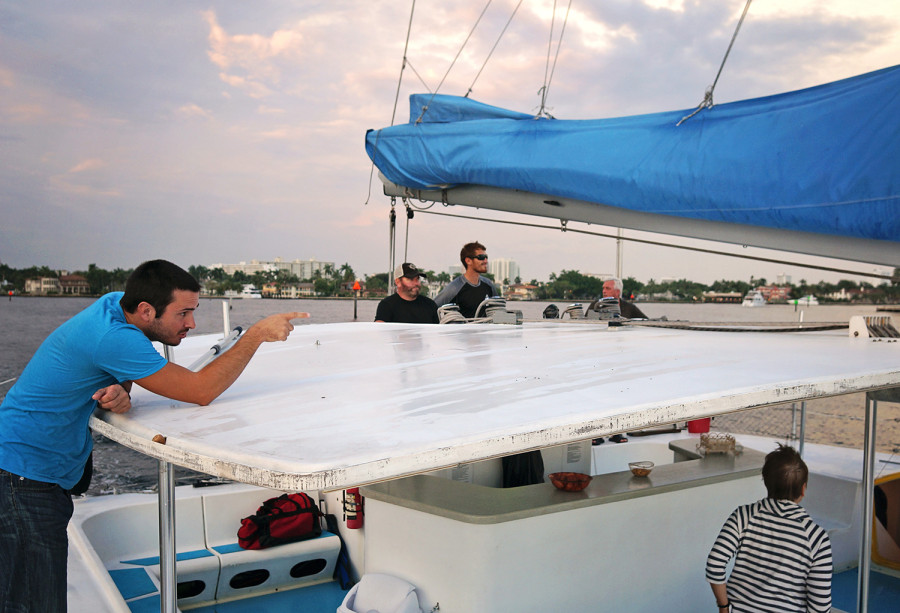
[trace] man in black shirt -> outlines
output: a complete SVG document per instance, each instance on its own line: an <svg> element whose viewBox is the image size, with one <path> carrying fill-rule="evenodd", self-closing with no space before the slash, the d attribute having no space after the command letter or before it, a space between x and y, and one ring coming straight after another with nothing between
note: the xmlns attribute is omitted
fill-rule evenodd
<svg viewBox="0 0 900 613"><path fill-rule="evenodd" d="M462 316L468 319L475 318L477 308L483 300L500 295L490 279L481 274L487 272L488 266L488 258L485 247L477 241L465 244L460 253L460 260L465 269L464 274L457 277L442 290L435 299L436 305L441 306L452 303L457 305Z"/></svg>
<svg viewBox="0 0 900 613"><path fill-rule="evenodd" d="M403 263L394 270L394 279L397 292L380 301L376 311L375 321L380 322L415 323L439 323L436 303L429 298L420 294L421 284L420 278L427 277L413 263Z"/></svg>

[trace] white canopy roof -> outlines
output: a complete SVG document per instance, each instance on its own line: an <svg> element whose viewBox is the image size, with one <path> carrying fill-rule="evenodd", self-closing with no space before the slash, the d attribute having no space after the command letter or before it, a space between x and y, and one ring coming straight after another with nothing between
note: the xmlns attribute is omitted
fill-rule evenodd
<svg viewBox="0 0 900 613"><path fill-rule="evenodd" d="M98 410L91 427L110 438L161 459L216 475L280 489L332 489L364 484L506 454L765 405L900 385L900 343L849 338L846 332L783 333L690 331L633 326L611 327L597 323L527 323L523 325L422 325L357 323L298 326L287 342L264 344L236 383L207 408L161 398L135 387L132 411L122 416ZM215 342L214 336L188 338L175 351L175 361L188 366ZM166 445L151 442L157 433L167 437Z"/></svg>

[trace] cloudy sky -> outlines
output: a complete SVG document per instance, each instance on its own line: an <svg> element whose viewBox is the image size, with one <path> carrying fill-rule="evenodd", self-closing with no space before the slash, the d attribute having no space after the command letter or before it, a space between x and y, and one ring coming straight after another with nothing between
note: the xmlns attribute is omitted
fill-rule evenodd
<svg viewBox="0 0 900 613"><path fill-rule="evenodd" d="M0 261L16 268L37 265L71 269L132 267L146 259L164 257L183 265L275 259L316 259L350 264L360 276L388 269L388 199L383 196L363 147L365 130L391 125L412 0L120 1L0 0ZM546 104L558 119L608 117L695 107L713 80L744 5L744 0L574 0ZM789 91L894 65L900 58L900 5L894 0L755 0L714 93L719 103ZM465 94L486 103L525 112L536 111L544 78L554 3L550 0L525 0L483 71L478 72L519 0L494 0L439 92ZM552 271L615 272L615 241L419 214L410 223L408 245L402 216L397 250L425 269L442 270L455 263L461 244L473 239L485 243L491 256L516 259L526 280L545 280ZM407 120L409 94L437 88L487 0L417 0L395 122ZM789 273L794 281L847 278L843 275L626 243L623 274L642 280L684 277L700 281ZM560 0L554 34L558 35L567 3ZM742 252L777 258L785 254L743 248ZM626 232L626 236L666 241L664 237ZM840 267L859 268L840 262L806 259ZM676 241L716 249L715 243Z"/></svg>

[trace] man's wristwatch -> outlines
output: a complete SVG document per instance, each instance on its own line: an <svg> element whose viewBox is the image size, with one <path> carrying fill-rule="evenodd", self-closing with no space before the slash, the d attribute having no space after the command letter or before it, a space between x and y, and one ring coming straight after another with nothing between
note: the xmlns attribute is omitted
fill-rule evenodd
<svg viewBox="0 0 900 613"><path fill-rule="evenodd" d="M723 609L723 608L727 609L731 608L729 607L731 606L729 601L725 601L727 602L723 604L719 604L717 601L717 606L719 609Z"/></svg>

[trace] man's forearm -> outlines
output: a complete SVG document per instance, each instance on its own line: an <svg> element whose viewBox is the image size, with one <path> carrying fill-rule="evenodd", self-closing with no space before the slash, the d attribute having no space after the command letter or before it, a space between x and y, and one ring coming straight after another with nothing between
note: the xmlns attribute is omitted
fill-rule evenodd
<svg viewBox="0 0 900 613"><path fill-rule="evenodd" d="M263 342L258 335L254 334L252 327L228 350L218 358L207 365L195 374L198 376L197 387L198 398L191 401L201 405L208 405L232 385L240 375Z"/></svg>
<svg viewBox="0 0 900 613"><path fill-rule="evenodd" d="M263 342L285 341L293 328L289 320L308 317L307 313L292 312L270 316L254 325L225 353L198 372L194 372L172 363L167 364L159 371L136 382L142 387L159 395L181 401L204 405L208 405L231 385L235 382Z"/></svg>

